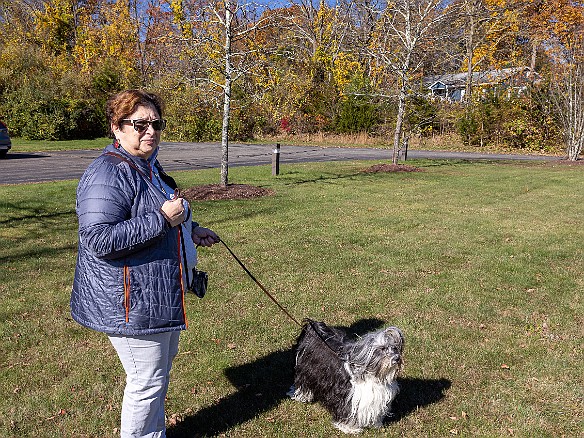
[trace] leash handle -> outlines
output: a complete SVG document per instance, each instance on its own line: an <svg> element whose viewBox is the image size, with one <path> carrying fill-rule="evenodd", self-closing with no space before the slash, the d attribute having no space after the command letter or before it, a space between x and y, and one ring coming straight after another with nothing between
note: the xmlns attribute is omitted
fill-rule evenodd
<svg viewBox="0 0 584 438"><path fill-rule="evenodd" d="M223 240L220 237L219 240L247 274L261 289L290 319L299 326L302 327L302 325L270 294L267 290L254 276L247 268L243 263L233 252Z"/></svg>

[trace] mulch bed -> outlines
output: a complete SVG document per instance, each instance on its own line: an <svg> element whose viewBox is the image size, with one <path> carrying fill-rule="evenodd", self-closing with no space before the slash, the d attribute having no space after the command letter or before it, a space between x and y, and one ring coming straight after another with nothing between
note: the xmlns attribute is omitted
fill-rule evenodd
<svg viewBox="0 0 584 438"><path fill-rule="evenodd" d="M424 170L414 166L405 165L401 164L377 164L363 170L362 172L367 173L371 173L394 172L420 172Z"/></svg>
<svg viewBox="0 0 584 438"><path fill-rule="evenodd" d="M226 187L219 184L212 184L210 185L194 186L181 191L181 196L190 201L219 200L248 199L273 195L275 191L245 184L228 184Z"/></svg>
<svg viewBox="0 0 584 438"><path fill-rule="evenodd" d="M194 186L181 191L181 196L190 201L224 200L249 199L274 195L274 190L243 184L228 184L226 187L219 184L211 184L209 185ZM398 164L376 164L365 169L361 172L370 173L395 172L419 172L424 170L413 166Z"/></svg>
<svg viewBox="0 0 584 438"><path fill-rule="evenodd" d="M554 165L558 164L570 166L579 166L584 165L584 160L578 160L574 161L565 159L562 160L552 161L545 162L549 165Z"/></svg>

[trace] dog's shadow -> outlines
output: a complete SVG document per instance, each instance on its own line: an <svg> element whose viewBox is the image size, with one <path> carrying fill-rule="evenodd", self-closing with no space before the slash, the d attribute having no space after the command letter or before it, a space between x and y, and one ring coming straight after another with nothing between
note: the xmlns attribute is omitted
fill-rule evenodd
<svg viewBox="0 0 584 438"><path fill-rule="evenodd" d="M401 390L392 403L392 411L390 416L386 419L385 424L395 423L418 409L428 405L436 403L445 397L445 393L451 386L451 381L445 378L437 379L401 378L398 377L397 381Z"/></svg>
<svg viewBox="0 0 584 438"><path fill-rule="evenodd" d="M224 371L226 376L236 389L234 393L219 400L214 404L201 409L193 415L185 417L175 425L169 426L167 433L168 438L190 438L221 435L236 425L242 424L273 408L287 398L286 393L293 382L295 355L294 346L289 349L273 352L250 363L228 368ZM394 423L418 408L437 402L444 397L444 391L450 387L450 383L447 379L431 380L403 378L399 380L401 391L393 404L394 416L388 420ZM339 327L351 334L361 335L384 326L384 322L377 319L365 319L354 322L350 327Z"/></svg>

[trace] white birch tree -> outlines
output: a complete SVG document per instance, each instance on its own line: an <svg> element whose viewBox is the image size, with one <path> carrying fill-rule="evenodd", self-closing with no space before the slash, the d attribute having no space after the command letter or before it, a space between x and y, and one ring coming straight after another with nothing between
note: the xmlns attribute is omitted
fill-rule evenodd
<svg viewBox="0 0 584 438"><path fill-rule="evenodd" d="M378 70L391 74L395 81L395 87L397 95L397 115L393 139L392 164L398 164L400 147L402 143L404 119L407 108L407 99L412 87L412 81L422 65L425 49L431 47L436 35L432 32L438 23L446 17L446 11L441 0L396 0L388 2L373 0L359 3L358 7L367 10L366 15L376 17L376 26L369 44L366 49L369 55L377 66Z"/></svg>
<svg viewBox="0 0 584 438"><path fill-rule="evenodd" d="M259 47L255 42L257 34L271 25L271 17L268 6L248 1L232 0L217 1L181 0L171 0L171 5L175 18L180 27L182 37L189 48L188 52L190 56L186 61L190 64L185 79L199 86L207 83L210 99L218 98L217 91L222 96L216 101L222 108L221 151L221 164L220 183L223 187L228 185L229 161L229 136L233 98L232 94L234 82L252 73L253 69L257 68L261 58L260 53L270 49L266 47Z"/></svg>
<svg viewBox="0 0 584 438"><path fill-rule="evenodd" d="M558 120L562 128L568 159L572 161L577 161L584 147L584 29L578 28L570 39L568 44L559 44L556 50L556 63L551 83L551 99L555 107Z"/></svg>

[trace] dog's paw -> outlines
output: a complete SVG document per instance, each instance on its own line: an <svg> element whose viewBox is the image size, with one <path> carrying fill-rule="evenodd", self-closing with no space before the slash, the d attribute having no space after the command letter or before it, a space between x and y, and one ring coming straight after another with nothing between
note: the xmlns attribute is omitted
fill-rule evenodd
<svg viewBox="0 0 584 438"><path fill-rule="evenodd" d="M313 396L312 392L308 391L303 391L302 388L297 388L296 389L294 385L292 385L287 393L287 396L294 400L305 403L312 402L313 400Z"/></svg>
<svg viewBox="0 0 584 438"><path fill-rule="evenodd" d="M362 432L362 428L359 427L352 424L337 422L333 422L333 426L342 432L346 434L358 434Z"/></svg>

